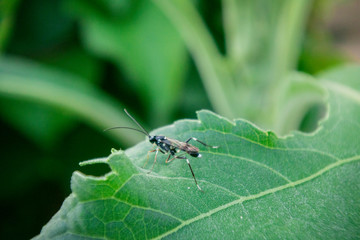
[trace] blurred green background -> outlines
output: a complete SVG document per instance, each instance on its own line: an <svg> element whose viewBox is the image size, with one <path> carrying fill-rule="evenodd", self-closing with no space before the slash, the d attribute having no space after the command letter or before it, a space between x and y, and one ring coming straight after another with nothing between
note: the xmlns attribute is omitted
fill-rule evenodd
<svg viewBox="0 0 360 240"><path fill-rule="evenodd" d="M282 135L294 129L309 131L315 130L318 119L324 114L323 97L319 89L307 88L311 93L299 101L291 114L281 111L281 105L288 97L282 90L293 76L287 73L302 71L310 81L317 81L311 77L321 71L340 64L359 60L359 17L360 1L322 0L313 1L281 0L250 0L198 1L133 0L1 0L0 5L0 126L2 134L0 179L1 183L1 208L0 239L28 239L38 234L43 226L54 215L70 192L70 180L72 172L76 170L95 175L102 175L109 170L106 166L93 168L87 167L80 168L78 163L84 160L107 156L112 147L126 149L145 137L135 132L123 131L102 132L104 128L115 126L134 126L122 111L125 107L149 130L165 125L182 118L196 118L196 110L209 109L231 119L241 117L256 123L266 129L272 129Z"/></svg>

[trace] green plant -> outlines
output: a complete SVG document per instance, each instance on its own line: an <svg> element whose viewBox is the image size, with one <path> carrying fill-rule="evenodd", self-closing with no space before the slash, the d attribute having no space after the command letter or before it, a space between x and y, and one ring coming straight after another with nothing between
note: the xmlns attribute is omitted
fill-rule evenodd
<svg viewBox="0 0 360 240"><path fill-rule="evenodd" d="M359 186L356 176L358 153L357 149L359 89L356 79L360 76L357 66L335 68L321 75L313 76L297 71L305 27L313 2L309 0L242 1L222 0L222 9L214 7L210 18L203 9L206 1L173 0L133 1L93 0L34 0L30 5L26 1L4 0L0 5L0 49L3 53L0 59L0 112L3 120L16 130L10 131L3 152L3 159L10 159L0 175L9 183L2 186L3 199L24 215L30 209L34 215L41 211L22 204L22 199L30 193L37 195L32 189L36 182L56 181L64 185L69 176L59 171L71 173L79 160L101 155L97 148L122 145L130 146L144 137L124 131L107 132L115 144L105 143L102 130L115 125L128 126L132 124L122 110L124 106L135 109L150 126L159 126L178 118L187 117L197 109L210 107L206 94L216 114L206 111L198 112L199 121L180 121L171 126L154 131L182 140L192 134L212 144L220 144L222 148L209 152L202 147L203 159L191 159L194 170L206 190L205 194L196 191L187 167L182 161L175 161L169 166L159 163L153 173L149 175L141 168L150 145L145 142L125 151L114 152L107 158L84 162L83 166L98 163L111 167L111 172L102 177L91 177L76 172L72 179L72 193L61 209L45 227L37 238L64 237L67 232L74 238L88 237L109 238L134 236L140 238L180 237L182 233L206 238L206 226L220 224L214 233L220 237L222 228L230 238L233 230L236 236L253 237L293 237L307 226L310 236L327 237L356 236L359 220L358 209L357 194ZM313 64L304 71L311 72L327 68L332 64L345 61L333 49L333 44L320 42L324 56L311 57L307 62ZM11 147L19 144L19 140L9 140L17 131L30 141L15 154ZM321 116L325 120L315 132L307 135L292 131L296 129L314 131ZM188 50L205 88L204 92L187 56ZM247 216L231 212L239 207L250 217L251 223L242 221ZM86 128L85 134L76 134L85 127L78 123L91 127L98 134L89 136L90 128ZM23 177L23 181L7 181L15 172ZM322 194L336 199L332 202L319 196ZM300 206L301 202L310 202L308 209ZM21 158L24 168L19 170L17 163ZM327 208L337 209L338 214L328 211ZM348 185L336 179L340 175ZM1 226L13 225L9 220ZM40 186L39 192L48 192ZM28 155L27 148L35 151ZM331 61L327 59L331 50ZM292 201L300 205L291 206ZM336 232L336 227L344 229Z"/></svg>
<svg viewBox="0 0 360 240"><path fill-rule="evenodd" d="M109 164L112 171L103 177L87 176L77 171L73 175L71 183L73 192L65 201L61 209L43 229L41 233L36 239L88 238L97 239L157 239L164 238L175 239L194 238L198 239L279 238L335 238L350 239L358 237L360 220L359 210L360 186L358 175L360 168L360 151L358 138L360 131L358 124L360 117L360 86L358 80L360 73L360 67L344 67L322 74L320 84L327 90L328 114L316 132L309 134L294 132L286 138L279 138L272 132L264 132L247 121L239 120L232 122L208 111L198 111L198 121L182 120L171 126L156 130L155 134L163 134L181 139L194 136L214 145L220 145L219 149L202 149L203 159L194 159L192 163L200 183L205 192L198 191L184 161L175 161L167 166L163 163L157 164L153 173L149 174L141 167L146 160L149 143L143 142L126 151L114 151L108 158L86 161L83 165L101 163Z"/></svg>
<svg viewBox="0 0 360 240"><path fill-rule="evenodd" d="M296 68L305 21L310 8L310 1L254 1L242 1L226 0L222 1L224 35L226 48L224 56L220 53L209 32L191 1L170 1L156 0L155 2L173 21L181 33L196 63L209 97L216 111L229 118L242 117L283 134L288 130L277 124L282 119L286 118L287 123L295 130L298 126L298 119L291 118L283 112L289 109L284 109L282 96L286 93L289 99L300 114L299 108L305 110L309 103L309 99L299 97L300 91L287 94L293 83L288 76ZM312 98L313 104L320 99Z"/></svg>

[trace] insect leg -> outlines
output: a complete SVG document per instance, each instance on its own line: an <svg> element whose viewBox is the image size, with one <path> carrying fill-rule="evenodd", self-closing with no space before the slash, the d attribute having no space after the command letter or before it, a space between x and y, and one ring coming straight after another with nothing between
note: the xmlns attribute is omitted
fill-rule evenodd
<svg viewBox="0 0 360 240"><path fill-rule="evenodd" d="M191 140L197 141L198 142L205 146L213 148L218 148L218 146L212 146L205 143L201 141L196 138L192 137L191 137L186 141L185 142L187 143Z"/></svg>
<svg viewBox="0 0 360 240"><path fill-rule="evenodd" d="M149 160L149 155L152 151L153 152L157 150L155 148L154 150L148 151L147 155L147 159L144 165L143 166L144 169L147 164Z"/></svg>
<svg viewBox="0 0 360 240"><path fill-rule="evenodd" d="M167 163L173 160L173 158L170 160L169 161L171 154L171 152L168 156L168 157L165 162L166 163Z"/></svg>
<svg viewBox="0 0 360 240"><path fill-rule="evenodd" d="M176 156L175 153L170 153L169 157L168 155L167 163L173 162L172 161L176 158L178 157ZM183 156L187 154L188 153L183 153L179 155L177 156ZM170 159L170 158L172 155L173 157Z"/></svg>
<svg viewBox="0 0 360 240"><path fill-rule="evenodd" d="M173 161L176 157L176 156L167 161L167 163L169 163Z"/></svg>
<svg viewBox="0 0 360 240"><path fill-rule="evenodd" d="M159 148L158 148L153 151L156 151L155 155L154 162L151 169L148 173L148 174L151 173L155 165L157 157L158 151L159 153Z"/></svg>
<svg viewBox="0 0 360 240"><path fill-rule="evenodd" d="M193 177L197 186L200 191L203 191L198 184L194 173L191 166L189 161L185 156L179 155L180 156L176 156L173 158L182 159L186 159L188 165L191 171Z"/></svg>
<svg viewBox="0 0 360 240"><path fill-rule="evenodd" d="M172 162L176 157L177 159L177 156L174 156L174 157L167 161L167 163L168 163ZM170 154L169 157L170 159ZM184 155L184 154L183 153L183 155Z"/></svg>

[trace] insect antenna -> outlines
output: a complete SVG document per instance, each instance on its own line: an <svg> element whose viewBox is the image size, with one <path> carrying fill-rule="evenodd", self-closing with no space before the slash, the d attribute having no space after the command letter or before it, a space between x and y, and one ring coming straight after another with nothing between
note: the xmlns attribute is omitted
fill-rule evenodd
<svg viewBox="0 0 360 240"><path fill-rule="evenodd" d="M131 116L127 111L128 110L124 109L125 113L136 123L141 130L129 127L111 127L104 130L105 131L111 130L114 129L128 129L132 130L145 134L146 136L150 136L148 132Z"/></svg>
<svg viewBox="0 0 360 240"><path fill-rule="evenodd" d="M149 136L149 134L136 120L128 113L126 109L124 109L125 113L138 125L140 129L142 129L144 133L146 133L147 136Z"/></svg>
<svg viewBox="0 0 360 240"><path fill-rule="evenodd" d="M116 129L128 129L136 131L144 134L148 136L149 136L147 132L144 132L140 130L134 128L128 127L111 127L104 130L105 131Z"/></svg>

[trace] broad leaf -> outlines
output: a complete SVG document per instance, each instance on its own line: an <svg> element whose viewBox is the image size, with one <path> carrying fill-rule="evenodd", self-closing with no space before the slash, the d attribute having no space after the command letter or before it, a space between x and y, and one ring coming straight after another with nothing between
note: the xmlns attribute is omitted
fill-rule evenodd
<svg viewBox="0 0 360 240"><path fill-rule="evenodd" d="M63 111L47 105L15 98L16 99L3 99L0 103L0 111L2 115L8 122L19 130L26 136L42 146L55 146L61 138L75 125L74 117ZM56 56L52 55L47 59L42 59L43 62L56 67L56 72L52 66L50 68L38 63L17 59L13 57L4 57L0 59L0 78L20 75L24 78L26 83L30 84L30 78L41 79L44 83L53 82L53 78L59 73L59 84L63 81L80 81L89 82L93 84L97 83L100 68L98 67L97 62L83 51L79 49L75 49L61 53ZM68 72L75 73L70 79L66 78L62 78L64 69L70 70ZM79 62L83 64L75 64Z"/></svg>
<svg viewBox="0 0 360 240"><path fill-rule="evenodd" d="M67 112L84 119L88 123L97 128L102 130L115 124L126 125L133 123L126 116L122 110L122 106L112 98L102 91L98 89L92 84L90 84L78 76L33 62L23 60L13 57L0 57L0 98L5 98L5 101L0 103L0 107L4 107L3 112L9 111L6 106L6 98L15 99L17 103L26 100L23 104L24 107L34 104L36 106L32 110L32 115L42 115L41 123L36 122L37 127L32 127L33 132L26 128L28 123L20 125L19 121L30 121L31 116L21 114L18 110L9 112L5 115L12 120L17 116L19 119L11 123L19 126L28 136L32 133L37 135L37 139L46 138L46 135L41 136L35 132L48 130L52 127L56 127L57 123L53 124L49 123L53 120L61 121L62 119L57 119L49 116L57 110L67 110ZM125 135L124 132L116 131L110 132L118 139L122 139L128 142L135 142L139 135ZM41 105L53 106L47 115L43 110L48 108L41 107ZM31 109L27 109L25 112L31 111Z"/></svg>
<svg viewBox="0 0 360 240"><path fill-rule="evenodd" d="M360 149L359 145L360 125L360 91L345 86L347 81L351 87L359 89L355 79L359 79L359 68L345 68L321 76L323 85L328 86L328 114L317 131L311 134L294 133L282 139L271 132L265 132L245 120L230 121L208 111L198 111L198 120L181 120L170 126L154 131L153 134L162 134L182 140L194 136L211 145L220 145L219 149L208 149L194 142L201 150L202 158L198 159L189 157L196 176L204 192L198 191L185 160L177 160L167 165L163 162L167 156L161 155L152 173L142 168L151 145L145 141L126 151L115 151L107 158L90 161L86 164L102 162L110 165L112 171L103 177L94 177L75 172L71 181L73 193L66 199L61 209L43 229L37 239L153 239L165 238L174 239L240 239L244 238L295 239L353 239L360 236L360 181L358 176L360 168ZM330 80L338 80L337 76L343 76L341 84ZM152 154L147 168L151 168Z"/></svg>

